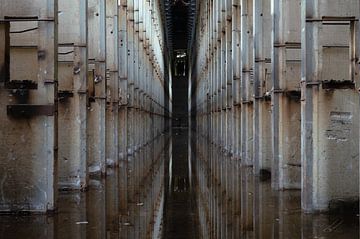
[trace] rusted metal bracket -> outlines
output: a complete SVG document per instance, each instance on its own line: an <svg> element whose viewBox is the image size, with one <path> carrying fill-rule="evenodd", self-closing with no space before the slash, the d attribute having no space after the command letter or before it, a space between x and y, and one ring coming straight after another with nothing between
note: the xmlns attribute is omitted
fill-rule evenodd
<svg viewBox="0 0 360 239"><path fill-rule="evenodd" d="M355 17L348 17L330 16L324 16L321 18L306 18L306 22L335 22L330 25L338 25L337 21L338 22L354 22L360 20Z"/></svg>
<svg viewBox="0 0 360 239"><path fill-rule="evenodd" d="M242 104L252 105L253 103L254 102L250 100L246 100L241 102L243 103Z"/></svg>
<svg viewBox="0 0 360 239"><path fill-rule="evenodd" d="M48 22L52 22L56 20L53 18L40 18L37 16L4 16L4 19L0 20L0 22L12 22L27 21L25 22L31 21L35 21L39 22L43 21Z"/></svg>
<svg viewBox="0 0 360 239"><path fill-rule="evenodd" d="M71 91L58 91L58 98L60 101L74 96L73 92Z"/></svg>
<svg viewBox="0 0 360 239"><path fill-rule="evenodd" d="M285 93L287 97L296 101L300 101L301 99L301 91L293 90L289 91L286 91Z"/></svg>
<svg viewBox="0 0 360 239"><path fill-rule="evenodd" d="M320 84L320 82L318 81L304 81L306 85L306 87L319 86Z"/></svg>
<svg viewBox="0 0 360 239"><path fill-rule="evenodd" d="M55 113L55 106L51 104L52 105L36 105L22 104L19 104L15 105L7 105L7 115L10 116L18 118L25 118L37 116L42 115L49 116L53 116Z"/></svg>
<svg viewBox="0 0 360 239"><path fill-rule="evenodd" d="M344 81L340 81L330 80L328 81L323 81L322 84L322 88L325 89L329 90L330 89L355 89L355 84L354 82L349 80Z"/></svg>
<svg viewBox="0 0 360 239"><path fill-rule="evenodd" d="M28 80L12 80L10 81L6 81L5 84L5 88L8 89L23 89L34 90L38 89L38 84L36 82Z"/></svg>
<svg viewBox="0 0 360 239"><path fill-rule="evenodd" d="M273 88L272 93L277 94L282 94L286 91L285 90L281 89L274 89Z"/></svg>

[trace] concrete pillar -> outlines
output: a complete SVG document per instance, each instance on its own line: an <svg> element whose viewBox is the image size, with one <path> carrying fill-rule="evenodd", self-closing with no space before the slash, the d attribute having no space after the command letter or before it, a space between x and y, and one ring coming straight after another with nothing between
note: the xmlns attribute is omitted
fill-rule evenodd
<svg viewBox="0 0 360 239"><path fill-rule="evenodd" d="M219 95L219 112L220 116L219 123L219 128L220 132L219 137L219 143L222 150L226 150L227 138L227 120L226 113L227 115L226 102L226 81L227 83L226 74L227 67L226 64L226 18L225 20L226 12L226 1L221 1L219 8L219 25L220 23L218 34L219 32L219 39L220 57L219 68L220 72ZM219 172L222 174L222 171Z"/></svg>
<svg viewBox="0 0 360 239"><path fill-rule="evenodd" d="M134 135L134 111L133 107L134 79L134 0L129 0L125 3L126 5L126 17L127 15L126 24L126 39L127 55L123 59L127 62L126 67L127 76L126 103L127 110L126 131L127 132L126 139L127 144L126 147L126 153L124 157L125 163L121 171L124 173L122 183L127 183L123 187L124 191L124 195L121 199L125 201L120 202L122 206L121 211L121 223L125 228L125 232L128 234L120 233L126 238L132 236L130 228L127 224L131 223L131 218L129 212L133 206L130 204L129 199L133 198L134 190L134 179L129 172L134 171L134 159L133 155Z"/></svg>
<svg viewBox="0 0 360 239"><path fill-rule="evenodd" d="M142 163L142 157L143 155L141 151L139 153L139 142L140 138L139 135L142 122L141 123L140 102L140 83L142 79L140 78L141 72L140 67L141 69L140 57L141 47L139 35L139 17L140 15L139 10L140 0L134 0L133 5L134 14L133 29L133 38L134 42L133 55L133 68L134 72L133 79L133 86L131 87L133 90L133 103L132 101L133 120L131 122L133 129L133 134L129 137L133 137L133 143L132 147L133 157L128 159L131 161L131 167L129 172L131 181L131 187L133 187L132 194L130 195L132 203L130 206L134 208L134 204L138 203L140 200L138 192L140 191L140 180L142 176L140 173L140 163ZM137 229L135 232L135 238L140 238L140 235L136 234L140 232ZM139 211L135 207L134 210Z"/></svg>
<svg viewBox="0 0 360 239"><path fill-rule="evenodd" d="M119 111L120 113L119 104L120 100L119 99L119 70L120 66L119 61L119 35L120 37L119 28L119 9L118 2L114 0L107 0L106 3L106 64L107 68L106 87L107 104L106 109L106 164L109 166L114 166L119 164L119 155L120 149L119 144L119 135L120 131L119 124Z"/></svg>
<svg viewBox="0 0 360 239"><path fill-rule="evenodd" d="M230 173L233 169L231 165L239 161L231 161L232 157L223 157L230 154L236 155L235 138L234 128L240 129L240 119L237 121L239 125L235 128L235 114L233 108L234 102L240 102L238 92L234 91L235 87L239 87L236 83L240 77L240 64L235 64L235 58L240 56L240 37L239 26L235 24L240 21L240 6L232 1L219 2L215 1L206 1L199 4L200 13L197 28L198 33L194 48L196 58L193 59L195 68L192 78L197 82L192 83L196 95L197 127L200 140L203 140L205 145L210 144L209 148L205 147L201 152L207 160L202 167L208 167L210 171L203 176L199 175L199 178L206 177L210 185L202 200L209 201L201 206L199 213L208 212L206 224L202 229L203 235L212 238L231 238L235 236L233 219L240 222L240 215L236 216L232 213L234 209L240 212L240 203L236 204L237 194L234 189L233 177ZM233 47L236 41L238 50L235 54ZM240 111L238 106L238 116Z"/></svg>
<svg viewBox="0 0 360 239"><path fill-rule="evenodd" d="M272 76L272 115L273 135L272 139L273 145L272 184L273 188L278 189L301 189L301 183L300 177L301 171L300 146L301 137L300 122L301 118L300 101L300 70L301 66L300 21L300 10L301 6L299 0L286 0L282 1L273 1L272 6L274 10L273 17Z"/></svg>
<svg viewBox="0 0 360 239"><path fill-rule="evenodd" d="M360 55L360 25L358 22L357 27L358 27L357 30L357 34L355 35L356 39L356 41L355 54ZM357 58L357 62L354 63L357 64L358 70L359 72L360 66L360 58ZM360 3L359 5L359 11L358 11L360 15ZM358 86L358 90L360 94L360 89ZM360 159L360 154L359 156L359 161ZM356 65L355 66L356 68ZM360 101L359 102L360 104ZM360 148L359 149L360 151ZM360 167L359 168L360 170Z"/></svg>
<svg viewBox="0 0 360 239"><path fill-rule="evenodd" d="M254 173L258 175L266 171L271 172L272 147L271 130L271 100L268 92L271 90L271 9L270 2L265 0L255 0L253 5L254 47L253 57L254 73L254 124L253 122L254 136L253 156L254 162Z"/></svg>
<svg viewBox="0 0 360 239"><path fill-rule="evenodd" d="M214 51L213 72L214 70L213 77L213 110L214 114L213 119L214 123L213 128L214 126L214 143L217 147L219 140L219 117L220 113L219 108L219 94L220 90L219 87L221 76L220 66L221 62L220 56L219 39L219 33L220 31L218 22L219 22L218 16L220 11L219 8L219 3L214 1L214 5L213 9L214 13L213 20L213 37Z"/></svg>
<svg viewBox="0 0 360 239"><path fill-rule="evenodd" d="M119 123L119 139L118 137L119 145L119 200L120 214L125 216L127 209L127 189L128 181L127 173L128 169L127 152L127 86L127 74L128 70L127 61L128 52L127 41L127 0L121 0L119 6L119 22L118 20L119 28L119 56L118 60L119 66L119 76L120 80L119 85ZM119 223L125 223L122 219L122 216Z"/></svg>
<svg viewBox="0 0 360 239"><path fill-rule="evenodd" d="M106 25L105 21L106 19L105 0L88 0L88 7L87 11L88 21L88 98L88 118L87 137L88 163L87 163L89 174L105 174L106 167L105 156L105 124L106 102Z"/></svg>
<svg viewBox="0 0 360 239"><path fill-rule="evenodd" d="M122 227L120 234L137 238L152 234L148 228L149 222L158 217L139 207L139 203L150 203L145 208L157 208L159 204L151 205L152 196L143 194L147 189L149 181L145 178L151 170L153 158L148 156L153 154L154 149L149 146L153 141L159 138L160 134L164 131L165 123L164 119L165 103L164 69L165 63L163 59L164 51L163 33L161 27L160 11L158 3L139 0L129 0L119 4L119 68L120 88L119 141L120 174L119 187L120 223ZM130 224L135 227L125 229L124 225Z"/></svg>
<svg viewBox="0 0 360 239"><path fill-rule="evenodd" d="M129 136L133 138L133 141L130 146L130 151L134 153L139 150L139 129L141 124L140 109L139 104L140 88L139 88L141 80L140 77L140 49L139 26L139 0L134 0L133 5L133 47L133 78L130 80L132 81L130 89L131 89L130 98L132 97L132 105L130 105L131 109L133 113L133 119L131 123L133 132L131 136ZM138 162L134 162L134 169L137 170L138 166ZM135 183L137 186L137 178L135 178Z"/></svg>
<svg viewBox="0 0 360 239"><path fill-rule="evenodd" d="M135 81L134 83L135 73L135 48L134 43L135 45L134 34L134 0L129 0L127 3L127 49L128 47L127 64L128 68L127 70L128 74L127 85L127 111L128 115L127 124L127 154L131 156L134 152L135 146L135 131L134 126L135 128L134 122L135 124L134 117L135 112L134 105L134 96L135 92L134 87Z"/></svg>
<svg viewBox="0 0 360 239"><path fill-rule="evenodd" d="M87 103L87 4L87 0L79 0L70 3L64 0L59 0L59 25L58 34L59 38L58 57L58 75L59 87L58 91L59 97L59 106L58 113L59 117L58 124L59 129L58 134L58 141L59 147L58 151L59 159L58 163L59 171L59 185L60 189L70 189L81 190L86 188L87 182Z"/></svg>
<svg viewBox="0 0 360 239"><path fill-rule="evenodd" d="M225 47L226 53L225 51L226 57L225 56L226 66L225 81L226 95L225 99L226 115L226 143L225 148L226 152L232 155L233 153L233 123L232 118L233 120L233 80L232 47L233 47L232 43L233 39L232 38L233 34L232 33L232 23L233 25L232 18L233 14L232 13L232 0L227 0L225 3L225 40L226 45Z"/></svg>
<svg viewBox="0 0 360 239"><path fill-rule="evenodd" d="M1 70L0 77L0 109L1 113L0 122L0 180L1 184L0 195L0 212L15 212L24 211L42 213L55 210L56 202L57 167L57 141L56 137L57 127L57 115L56 92L57 88L56 53L57 36L56 31L57 12L58 8L57 1L47 0L32 2L25 2L17 0L5 0L0 4L0 66Z"/></svg>
<svg viewBox="0 0 360 239"><path fill-rule="evenodd" d="M348 202L358 200L359 192L358 147L359 133L358 106L353 102L358 102L358 96L354 85L359 79L358 68L354 67L358 58L358 51L355 47L356 37L358 33L357 22L359 18L359 2L355 0L341 2L332 0L315 2L302 0L302 80L301 84L302 90L302 142L301 146L302 164L302 209L307 212L322 211L344 206Z"/></svg>
<svg viewBox="0 0 360 239"><path fill-rule="evenodd" d="M233 153L235 159L240 159L241 155L241 94L241 66L240 62L241 56L241 6L239 0L233 0L232 6L233 6L232 14L233 42L232 52L233 72L233 105L234 103L233 109L234 113L233 114L234 121L233 122L234 126L233 127L233 135L234 133L233 144L234 148Z"/></svg>
<svg viewBox="0 0 360 239"><path fill-rule="evenodd" d="M241 95L242 99L241 116L241 133L242 155L241 159L244 165L253 165L253 158L252 160L253 152L253 100L253 65L252 67L253 59L253 55L251 51L253 48L253 1L249 0L241 0L241 14L242 18L241 23L241 68L242 72L241 81L241 88L242 90Z"/></svg>

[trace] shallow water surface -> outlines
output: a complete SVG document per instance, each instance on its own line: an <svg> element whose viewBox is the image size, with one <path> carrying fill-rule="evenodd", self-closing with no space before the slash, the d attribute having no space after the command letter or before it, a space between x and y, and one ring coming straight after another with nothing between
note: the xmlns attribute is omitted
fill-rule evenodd
<svg viewBox="0 0 360 239"><path fill-rule="evenodd" d="M217 147L208 143L204 138L189 133L187 129L173 129L172 135L163 135L128 159L120 162L120 168L109 168L105 179L97 176L90 179L88 192L59 192L58 212L53 215L0 215L0 238L8 239L72 238L76 239L85 238L197 238L277 238L291 239L296 238L346 239L359 238L359 220L357 214L310 215L302 214L300 206L300 191L295 190L285 191L272 191L269 179L253 177L252 168L242 167L239 161L225 154Z"/></svg>

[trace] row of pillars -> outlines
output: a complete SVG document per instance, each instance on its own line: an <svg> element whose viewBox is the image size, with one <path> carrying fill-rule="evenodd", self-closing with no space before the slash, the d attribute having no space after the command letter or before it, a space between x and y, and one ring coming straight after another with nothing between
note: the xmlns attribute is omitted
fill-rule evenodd
<svg viewBox="0 0 360 239"><path fill-rule="evenodd" d="M120 167L120 184L127 193L128 173L138 173L133 177L140 182L147 164L138 160L134 162L129 159L164 132L170 106L168 82L169 73L166 69L164 58L164 35L159 2L142 0L41 0L29 2L18 0L4 0L0 6L0 109L1 113L0 120L0 212L28 211L33 212L45 212L55 210L58 190L86 191L90 176L106 176L107 167Z"/></svg>
<svg viewBox="0 0 360 239"><path fill-rule="evenodd" d="M359 83L359 2L355 0L344 1L280 0L233 0L219 1L207 0L199 3L196 46L193 59L194 69L191 77L194 90L192 101L196 102L197 116L197 129L210 143L235 159L240 160L242 165L252 167L255 175L270 173L273 190L301 189L302 194L302 209L306 212L325 211L339 202L353 202L359 199L359 98L357 90Z"/></svg>

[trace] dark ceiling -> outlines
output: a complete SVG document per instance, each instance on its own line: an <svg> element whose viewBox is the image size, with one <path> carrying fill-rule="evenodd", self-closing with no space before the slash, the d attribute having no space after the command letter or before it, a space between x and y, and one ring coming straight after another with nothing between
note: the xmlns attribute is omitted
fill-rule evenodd
<svg viewBox="0 0 360 239"><path fill-rule="evenodd" d="M178 1L173 5L172 12L173 32L172 31L173 39L173 46L174 50L181 49L186 49L187 47L188 35L189 34L187 25L188 23L188 7L182 1Z"/></svg>
<svg viewBox="0 0 360 239"><path fill-rule="evenodd" d="M195 18L196 4L196 0L163 0L164 12L165 17L166 35L167 45L171 55L177 50L184 50L188 49L189 43L192 38Z"/></svg>

